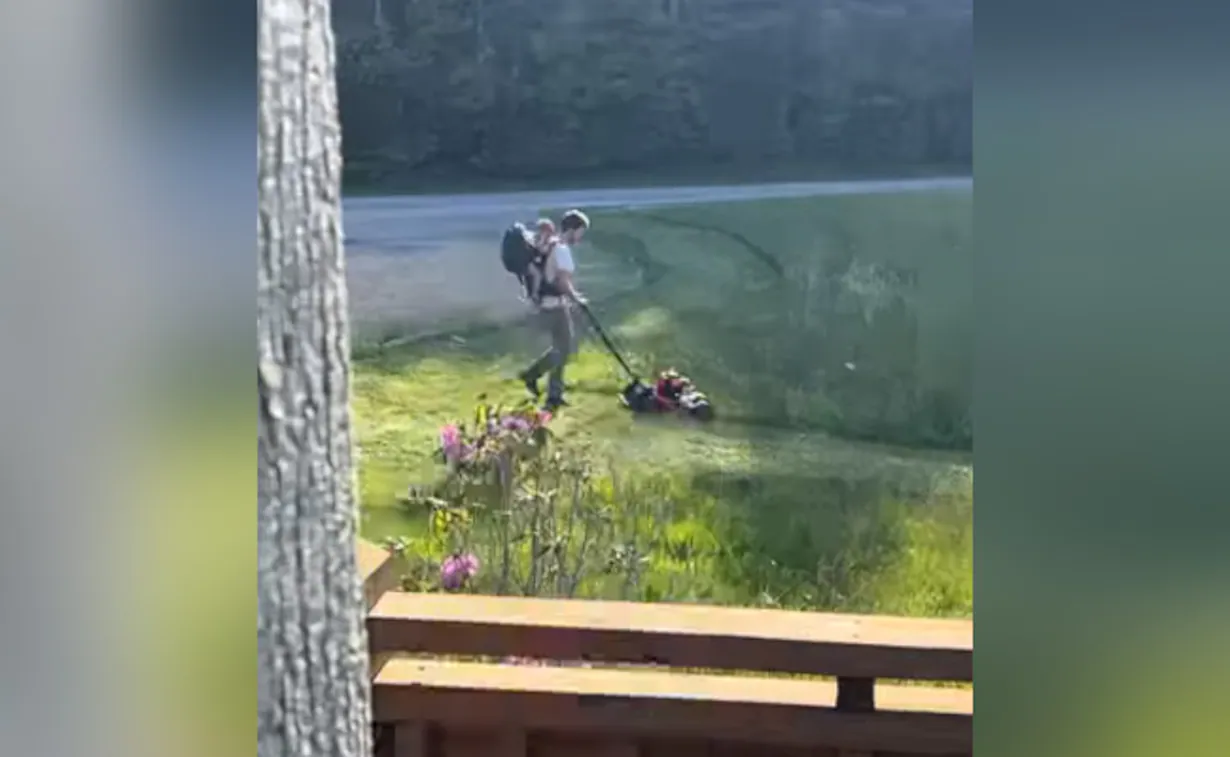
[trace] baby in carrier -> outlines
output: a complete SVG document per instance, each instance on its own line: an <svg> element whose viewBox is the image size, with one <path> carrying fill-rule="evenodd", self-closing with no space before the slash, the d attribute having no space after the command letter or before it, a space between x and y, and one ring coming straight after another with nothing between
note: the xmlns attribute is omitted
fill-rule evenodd
<svg viewBox="0 0 1230 757"><path fill-rule="evenodd" d="M536 296L544 273L544 267L541 263L554 247L558 240L555 224L549 218L541 218L536 221L533 234L530 238L530 244L538 253L537 264L530 265L522 279L525 298L531 302L536 300Z"/></svg>

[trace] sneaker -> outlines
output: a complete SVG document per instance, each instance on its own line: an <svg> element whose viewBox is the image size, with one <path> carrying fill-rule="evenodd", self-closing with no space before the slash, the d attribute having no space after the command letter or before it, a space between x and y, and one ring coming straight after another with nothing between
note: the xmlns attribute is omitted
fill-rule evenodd
<svg viewBox="0 0 1230 757"><path fill-rule="evenodd" d="M553 412L561 408L570 406L569 402L562 398L548 398L544 404L543 409L549 412Z"/></svg>

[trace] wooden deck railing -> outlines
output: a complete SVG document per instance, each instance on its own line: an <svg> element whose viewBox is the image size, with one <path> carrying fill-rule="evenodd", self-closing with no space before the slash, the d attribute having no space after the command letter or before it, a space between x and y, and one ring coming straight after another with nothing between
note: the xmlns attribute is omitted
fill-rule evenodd
<svg viewBox="0 0 1230 757"><path fill-rule="evenodd" d="M650 757L820 755L972 755L972 691L968 688L880 683L876 680L972 682L972 622L657 604L528 599L397 592L394 560L372 545L360 544L360 562L368 590L369 642L373 659L373 712L379 757L531 757L599 756Z"/></svg>

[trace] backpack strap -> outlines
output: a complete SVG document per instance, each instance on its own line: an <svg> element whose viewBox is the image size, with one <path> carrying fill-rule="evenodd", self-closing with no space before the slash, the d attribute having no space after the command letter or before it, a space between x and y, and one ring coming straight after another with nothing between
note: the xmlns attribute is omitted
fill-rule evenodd
<svg viewBox="0 0 1230 757"><path fill-rule="evenodd" d="M548 279L546 273L547 264L559 243L558 237L552 237L548 242L546 251L540 250L538 255L534 259L531 264L539 272L536 290L532 299L537 304L541 304L542 297L549 296L559 297L563 294L558 288L553 280Z"/></svg>

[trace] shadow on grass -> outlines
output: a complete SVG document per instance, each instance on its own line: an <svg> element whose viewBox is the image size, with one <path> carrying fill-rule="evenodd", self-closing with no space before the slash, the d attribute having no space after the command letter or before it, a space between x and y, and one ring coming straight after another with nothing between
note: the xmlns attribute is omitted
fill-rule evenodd
<svg viewBox="0 0 1230 757"><path fill-rule="evenodd" d="M396 360L399 356L412 360L418 355L427 354L421 349L437 345L447 350L473 342L480 353L485 345L493 345L498 349L501 338L517 339L524 332L534 329L534 316L528 310L523 317L509 321L449 324L425 333L402 336L397 332L406 330L404 326L392 325L386 329L375 329L376 337L364 339L352 352L357 359L380 358L387 362ZM636 235L608 230L596 230L590 234L589 241L601 251L637 271L637 287L608 293L593 302L592 307L599 309L617 307L643 290L654 286L670 272L670 267L655 259L649 254L645 242ZM588 326L584 318L577 318L582 329Z"/></svg>
<svg viewBox="0 0 1230 757"><path fill-rule="evenodd" d="M972 366L972 293L968 194L937 194L931 197L886 195L684 207L646 213L631 212L598 220L617 227L662 224L695 231L656 234L646 249L666 261L676 272L643 299L670 313L670 328L640 340L639 349L692 375L718 401L724 416L781 428L824 429L847 438L913 447L969 450L972 444L969 389Z"/></svg>
<svg viewBox="0 0 1230 757"><path fill-rule="evenodd" d="M538 357L550 345L550 338L537 324L532 315L518 321L466 331L461 330L408 344L402 344L386 347L373 346L355 350L353 356L355 363L367 372L397 377L414 371L416 367L426 361L443 360L493 365L505 363L528 364ZM573 317L578 343L597 342L592 330L583 315L578 314ZM502 377L510 380L515 377L511 373ZM588 389L598 388L585 384Z"/></svg>
<svg viewBox="0 0 1230 757"><path fill-rule="evenodd" d="M691 486L719 500L723 516L719 525L723 547L718 565L724 583L745 587L755 593L742 598L745 603L834 611L935 616L968 616L972 611L972 505L962 499L920 503L921 493L896 491L886 480L829 475L706 472L695 475Z"/></svg>
<svg viewBox="0 0 1230 757"><path fill-rule="evenodd" d="M723 535L727 548L722 566L729 581L760 589L772 603L821 609L867 609L851 606L851 598L859 590L860 573L874 572L902 546L904 539L893 521L876 518L883 493L876 481L851 481L846 478L754 473L731 474L715 471L694 476L692 486L719 499L727 516Z"/></svg>

